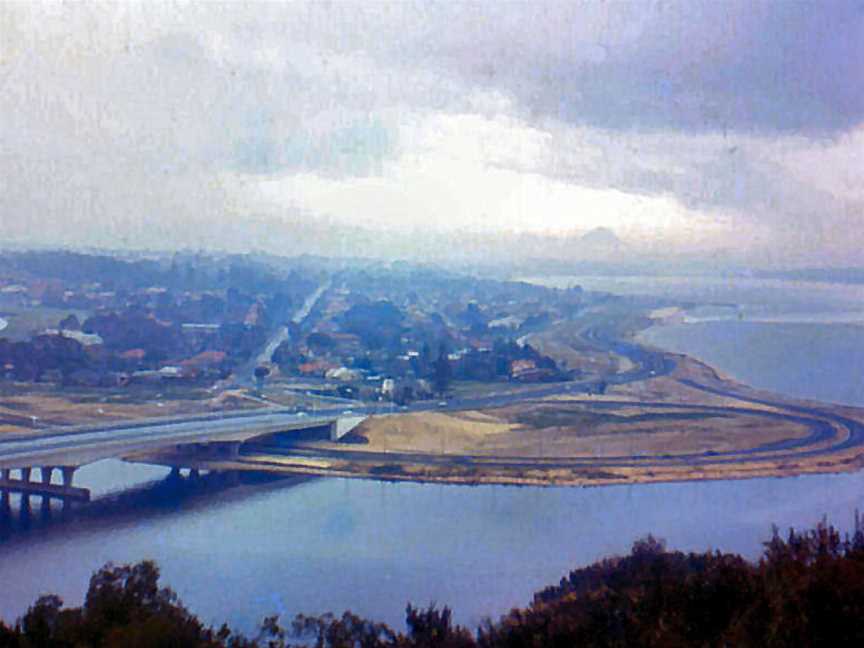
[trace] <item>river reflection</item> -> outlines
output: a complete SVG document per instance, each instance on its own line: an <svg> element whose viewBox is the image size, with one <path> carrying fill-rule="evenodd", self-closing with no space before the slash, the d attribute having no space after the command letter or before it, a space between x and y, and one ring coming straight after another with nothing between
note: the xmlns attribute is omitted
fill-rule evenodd
<svg viewBox="0 0 864 648"><path fill-rule="evenodd" d="M264 473L213 472L203 473L139 466L131 467L118 461L103 461L81 469L80 482L89 484L94 498L90 503L82 504L34 495L11 494L4 497L0 506L0 548L11 543L31 540L34 536L69 532L77 528L88 528L98 524L118 525L129 519L139 521L144 517L185 513L192 509L216 505L230 496L243 496L245 488L281 488L307 481L308 478L276 476ZM149 479L156 473L161 478ZM238 488L238 493L228 493Z"/></svg>
<svg viewBox="0 0 864 648"><path fill-rule="evenodd" d="M757 557L774 524L781 527L813 525L826 515L845 529L851 526L854 511L864 500L864 473L777 479L666 484L597 488L477 487L324 479L289 485L274 483L185 493L140 506L115 495L102 498L111 514L87 516L9 541L0 548L0 615L13 620L42 592L57 592L70 604L80 604L90 573L106 562L130 562L152 557L161 565L164 579L193 611L209 623L226 622L250 632L265 614L351 610L401 626L406 602L450 604L459 623L474 624L528 602L535 590L557 581L569 570L613 553L627 552L632 542L650 532L667 540L671 547L686 550L720 549ZM112 474L111 464L93 470ZM99 484L79 482L98 491Z"/></svg>

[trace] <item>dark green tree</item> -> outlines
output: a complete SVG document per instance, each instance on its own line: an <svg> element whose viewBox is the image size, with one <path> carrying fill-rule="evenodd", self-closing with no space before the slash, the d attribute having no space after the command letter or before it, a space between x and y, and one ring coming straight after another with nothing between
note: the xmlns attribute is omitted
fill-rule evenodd
<svg viewBox="0 0 864 648"><path fill-rule="evenodd" d="M447 346L441 345L438 357L434 364L434 386L437 393L442 397L447 393L452 377L452 369L446 347Z"/></svg>

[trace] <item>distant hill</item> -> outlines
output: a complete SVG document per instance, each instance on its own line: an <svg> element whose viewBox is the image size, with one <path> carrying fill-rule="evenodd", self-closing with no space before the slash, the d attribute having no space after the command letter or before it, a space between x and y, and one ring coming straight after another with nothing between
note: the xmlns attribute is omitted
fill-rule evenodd
<svg viewBox="0 0 864 648"><path fill-rule="evenodd" d="M626 246L611 229L604 227L598 227L589 231L579 239L580 243L595 250L605 250L610 251L624 249Z"/></svg>
<svg viewBox="0 0 864 648"><path fill-rule="evenodd" d="M864 284L864 268L803 268L794 270L776 271L766 271L755 273L759 277L792 280L852 284Z"/></svg>

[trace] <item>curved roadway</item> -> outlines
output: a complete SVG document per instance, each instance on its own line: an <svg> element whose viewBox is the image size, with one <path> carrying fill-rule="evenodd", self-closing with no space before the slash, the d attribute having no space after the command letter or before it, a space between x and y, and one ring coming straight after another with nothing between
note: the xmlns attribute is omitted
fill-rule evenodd
<svg viewBox="0 0 864 648"><path fill-rule="evenodd" d="M689 379L677 379L681 384L709 394L733 398L744 403L771 407L781 411L771 412L755 408L715 405L681 404L627 400L580 401L580 405L594 409L613 409L636 406L645 409L677 410L721 415L725 413L782 420L809 427L809 434L800 438L791 438L737 450L653 455L639 454L612 456L577 456L550 458L470 454L464 455L437 455L415 452L380 452L349 449L294 448L278 450L267 448L267 452L306 457L370 460L392 463L406 462L485 467L534 467L538 468L635 467L748 463L770 460L779 461L827 455L864 445L864 423L822 408L795 404L703 384ZM594 327L582 332L582 338L602 351L610 351L626 357L634 364L633 368L605 379L606 384L626 384L672 373L678 365L671 354L646 348L635 343L613 337L600 328ZM412 407L410 411L444 411L480 409L505 406L518 402L528 402L550 396L595 389L597 382L577 383L571 382L546 386L527 392L494 395L449 402L444 408L428 404ZM356 412L375 413L374 408L357 408Z"/></svg>

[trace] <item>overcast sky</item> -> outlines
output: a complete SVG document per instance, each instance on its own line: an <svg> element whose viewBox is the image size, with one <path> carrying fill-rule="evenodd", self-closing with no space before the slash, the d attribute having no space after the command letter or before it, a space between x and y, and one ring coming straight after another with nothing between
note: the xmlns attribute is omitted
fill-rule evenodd
<svg viewBox="0 0 864 648"><path fill-rule="evenodd" d="M706 254L754 264L864 265L864 2L649 1L626 4L580 2L484 3L101 4L0 3L0 243L147 248L260 249L288 255L312 252L426 257L447 235L457 256L460 241L479 254L487 237L579 234L600 226L611 228L633 253Z"/></svg>

